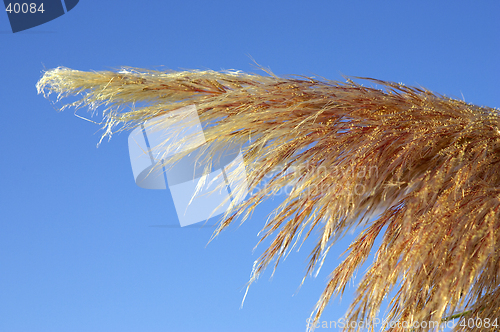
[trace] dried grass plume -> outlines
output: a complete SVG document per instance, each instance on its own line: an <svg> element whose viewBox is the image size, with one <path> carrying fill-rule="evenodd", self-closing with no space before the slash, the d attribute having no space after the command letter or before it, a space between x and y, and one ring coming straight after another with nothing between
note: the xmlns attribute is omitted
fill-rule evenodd
<svg viewBox="0 0 500 332"><path fill-rule="evenodd" d="M57 93L58 99L70 95L80 95L81 99L67 106L97 108L104 107L104 138L119 130L130 129L145 121L195 103L201 122L211 124L204 130L211 149L222 149L231 142L243 145L250 197L224 217L215 234L238 218L245 220L256 206L271 194L292 184L292 190L264 227L261 241L268 238L270 245L255 263L250 282L254 281L265 268L279 262L298 242L320 234L308 264L308 274L320 268L324 258L335 241L350 229L362 225L364 230L350 246L343 262L333 270L312 316L318 320L331 297L342 293L355 272L366 260L371 250L376 250L375 260L361 280L347 318L352 321L368 321L376 316L384 298L393 290L398 290L391 305L388 319L410 322L439 321L459 311L466 316L493 320L500 317L500 118L498 109L477 106L436 94L424 89L370 79L379 88L367 87L349 80L343 83L304 77L282 77L235 72L193 71L165 72L126 68L120 71L87 72L58 68L45 72L37 85L39 93ZM265 186L259 187L265 177L271 175L271 179ZM381 246L373 249L375 238L381 238ZM482 328L466 327L470 331Z"/></svg>

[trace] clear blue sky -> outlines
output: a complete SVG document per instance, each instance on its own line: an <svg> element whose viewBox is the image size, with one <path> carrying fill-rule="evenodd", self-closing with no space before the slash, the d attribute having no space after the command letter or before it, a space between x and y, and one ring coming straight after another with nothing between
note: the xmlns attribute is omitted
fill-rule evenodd
<svg viewBox="0 0 500 332"><path fill-rule="evenodd" d="M118 135L96 148L100 136L97 126L75 117L71 111L58 113L46 99L36 93L35 85L44 68L63 66L81 70L101 70L130 66L149 68L256 70L249 56L278 74L318 75L331 79L342 79L342 75L365 76L423 86L440 93L481 105L500 108L500 19L500 3L496 1L184 1L108 1L82 0L72 11L46 24L15 34L11 32L6 13L0 13L0 93L1 129L0 250L0 331L18 332L185 331L304 331L308 317L346 243L342 243L331 253L318 277L311 279L296 293L305 269L309 246L285 260L270 282L268 272L251 288L243 309L240 305L253 263L265 247L260 247L252 254L259 230L279 198L266 203L241 228L233 227L207 246L211 229L152 227L178 222L169 192L140 189L134 184L127 146L127 134ZM335 321L344 314L353 292L351 287L341 302L333 300L322 318Z"/></svg>

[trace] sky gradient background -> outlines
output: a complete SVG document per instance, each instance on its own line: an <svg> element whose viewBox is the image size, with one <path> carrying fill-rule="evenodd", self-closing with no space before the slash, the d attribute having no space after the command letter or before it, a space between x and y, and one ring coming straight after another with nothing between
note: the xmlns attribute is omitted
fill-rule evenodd
<svg viewBox="0 0 500 332"><path fill-rule="evenodd" d="M235 69L258 72L251 58L278 74L316 75L342 81L342 75L363 76L423 86L434 91L475 104L499 108L500 2L494 1L265 1L113 1L82 0L73 10L57 19L24 32L12 34L5 11L0 14L0 76L1 147L0 232L0 331L72 331L146 331L305 331L307 319L323 289L329 272L336 266L338 257L352 237L348 237L333 249L317 279L309 278L298 292L311 246L307 244L281 264L271 281L269 270L250 290L242 310L240 305L253 263L264 249L264 244L251 253L269 212L278 205L280 197L267 201L242 227L232 227L207 246L212 229L157 227L151 225L173 225L178 220L168 191L145 190L134 185L125 132L96 147L100 134L98 126L75 117L72 111L58 113L49 101L36 93L35 85L43 70L61 66L82 70L105 70L128 66L152 69ZM333 300L324 314L322 320L338 320L345 312L355 289L351 287L341 301Z"/></svg>

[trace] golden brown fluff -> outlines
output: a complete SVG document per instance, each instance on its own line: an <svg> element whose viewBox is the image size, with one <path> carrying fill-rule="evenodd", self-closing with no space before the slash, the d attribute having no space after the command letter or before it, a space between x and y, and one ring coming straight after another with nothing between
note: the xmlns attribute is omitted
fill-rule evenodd
<svg viewBox="0 0 500 332"><path fill-rule="evenodd" d="M348 316L351 321L368 321L376 316L383 300L393 290L397 290L387 319L409 322L440 321L459 311L463 316L494 320L500 316L500 118L498 109L477 106L436 94L424 89L371 79L366 81L381 88L367 87L349 80L343 83L305 77L278 77L270 73L264 76L239 72L192 71L164 72L125 68L118 72L87 72L58 68L45 72L37 85L38 91L47 94L54 92L60 98L69 95L81 95L81 100L66 106L104 108L104 138L117 130L130 129L145 121L187 105L196 105L201 122L210 123L204 134L212 150L223 149L229 142L242 144L250 194L246 201L225 215L216 231L215 236L238 217L244 221L253 209L268 196L288 186L288 195L265 226L261 240L271 238L270 245L255 263L250 283L270 264L276 264L300 241L307 239L313 230L320 235L308 265L308 274L321 267L322 261L335 241L348 230L361 225L363 230L349 248L344 261L334 269L312 315L317 321L332 296L342 293L355 272L366 260L371 250L376 250L375 260L363 277ZM381 246L373 248L376 237L381 238ZM271 175L271 180L261 187L263 179ZM476 325L465 330L482 330ZM431 329L419 326L414 331Z"/></svg>

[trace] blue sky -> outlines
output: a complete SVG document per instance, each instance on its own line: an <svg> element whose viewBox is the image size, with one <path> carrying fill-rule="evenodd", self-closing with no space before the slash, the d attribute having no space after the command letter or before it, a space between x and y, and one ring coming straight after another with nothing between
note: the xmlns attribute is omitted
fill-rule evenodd
<svg viewBox="0 0 500 332"><path fill-rule="evenodd" d="M267 272L251 289L242 310L240 305L253 263L265 247L252 251L268 213L278 204L280 198L268 201L242 227L232 227L207 246L211 229L154 227L178 222L169 191L144 190L135 185L128 154L127 134L121 134L95 148L100 136L97 126L74 116L72 111L58 113L48 101L36 93L35 85L43 70L60 66L83 70L102 70L131 66L153 69L222 69L257 70L250 57L277 74L317 75L340 81L343 75L364 76L422 86L476 104L499 108L500 3L496 1L263 1L113 1L82 0L72 11L46 24L15 34L11 32L6 13L0 13L0 88L2 179L0 194L0 331L93 331L305 331L307 319L325 285L328 274L338 263L337 258L351 238L347 238L336 246L316 279L309 278L301 289L296 292L305 271L308 245L282 263L271 281ZM354 291L352 286L341 300L333 300L322 317L326 320L337 320L344 314Z"/></svg>

